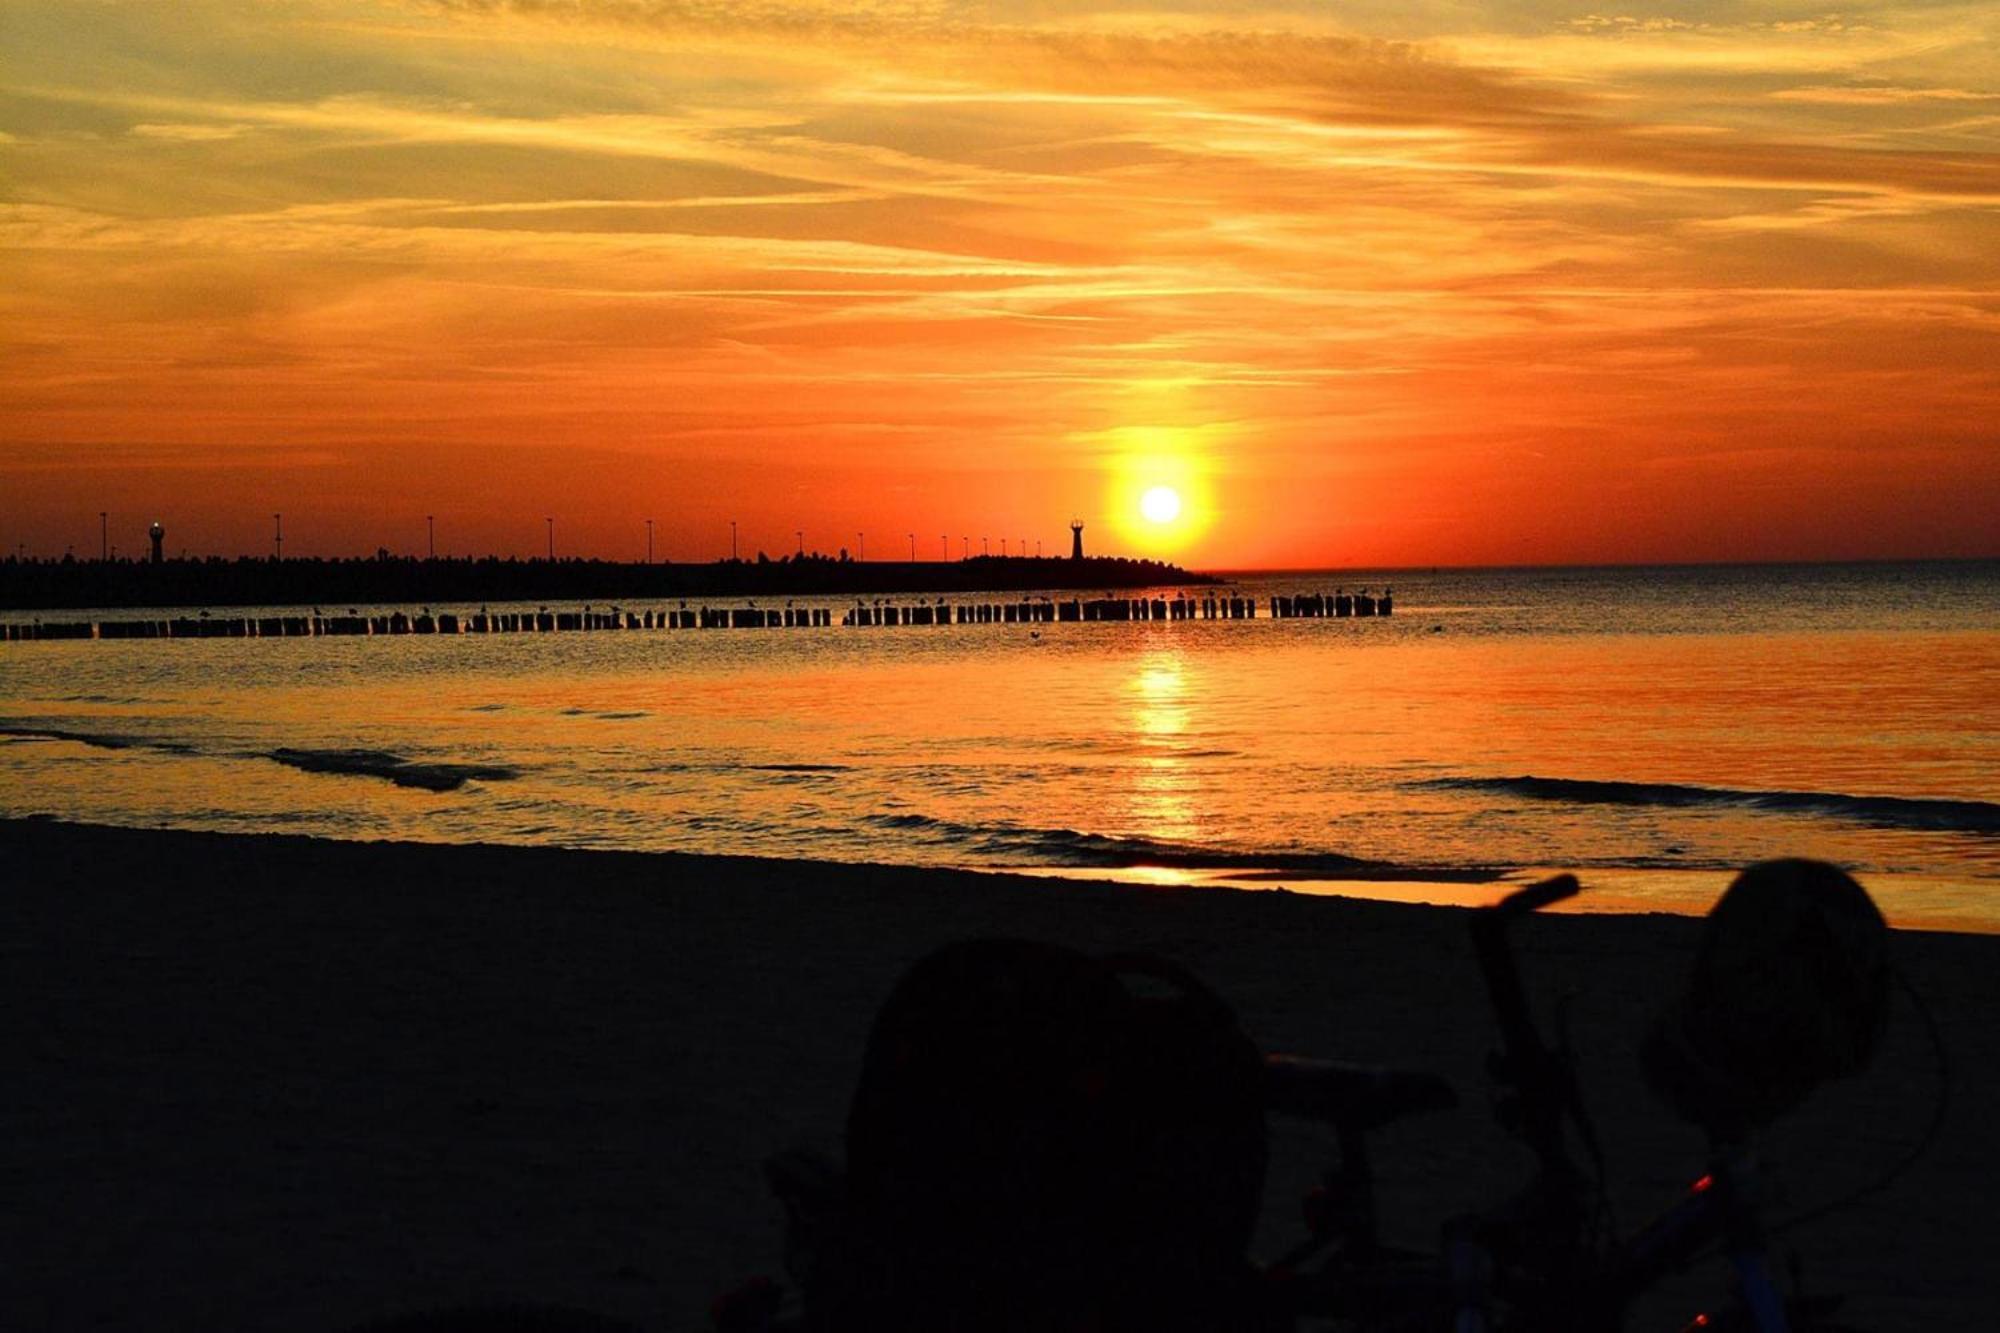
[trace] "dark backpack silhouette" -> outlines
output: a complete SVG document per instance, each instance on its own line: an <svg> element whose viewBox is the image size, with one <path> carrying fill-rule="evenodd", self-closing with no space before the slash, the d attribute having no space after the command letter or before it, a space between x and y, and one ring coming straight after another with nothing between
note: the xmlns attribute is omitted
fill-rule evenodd
<svg viewBox="0 0 2000 1333"><path fill-rule="evenodd" d="M835 1333L996 1333L1000 1330L1211 1330L1244 1327L1252 1272L1244 1254L1257 1217L1266 1157L1259 1054L1224 1003L1183 968L1148 958L1096 958L1056 945L996 938L951 945L920 961L903 977L879 1013L868 1044L847 1128L848 1169L838 1213L795 1250L810 1328Z"/></svg>

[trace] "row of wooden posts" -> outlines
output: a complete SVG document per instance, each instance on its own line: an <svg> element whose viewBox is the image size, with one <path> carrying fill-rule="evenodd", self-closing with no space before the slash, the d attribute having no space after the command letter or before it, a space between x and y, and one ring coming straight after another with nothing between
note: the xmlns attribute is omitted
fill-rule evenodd
<svg viewBox="0 0 2000 1333"><path fill-rule="evenodd" d="M1108 598L1056 600L1036 599L1005 603L921 604L904 607L884 603L858 604L842 616L842 626L983 624L1216 620L1256 619L1260 611L1255 598L1177 595L1172 598ZM1344 591L1334 595L1271 596L1268 611L1273 619L1390 615L1394 607L1391 596L1347 595Z"/></svg>
<svg viewBox="0 0 2000 1333"><path fill-rule="evenodd" d="M676 609L636 612L619 609L458 614L407 613L244 617L185 617L97 621L8 623L0 626L0 638L9 641L108 639L181 639L523 633L675 629L820 628L836 624L832 607L686 607ZM1258 600L1241 596L1178 594L1172 598L1027 599L1007 602L857 603L839 616L840 626L919 626L1257 619ZM1333 595L1271 596L1268 615L1276 619L1390 615L1394 607L1391 596Z"/></svg>

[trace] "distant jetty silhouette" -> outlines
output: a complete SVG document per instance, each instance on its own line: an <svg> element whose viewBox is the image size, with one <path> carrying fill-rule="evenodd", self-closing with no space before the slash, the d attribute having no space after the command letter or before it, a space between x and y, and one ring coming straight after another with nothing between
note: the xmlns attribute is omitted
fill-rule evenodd
<svg viewBox="0 0 2000 1333"><path fill-rule="evenodd" d="M1106 590L1209 585L1219 580L1158 561L1105 557L1079 559L976 556L951 562L861 561L809 555L706 563L630 563L577 559L424 558L278 559L273 558L133 560L0 560L0 609L276 606L586 601L602 603L686 598Z"/></svg>
<svg viewBox="0 0 2000 1333"><path fill-rule="evenodd" d="M1011 600L932 600L911 602L858 598L843 611L824 605L759 606L750 597L735 605L717 606L680 600L675 607L632 610L617 606L571 610L448 612L409 612L325 614L316 606L311 615L212 616L206 609L192 617L0 622L0 641L334 637L431 635L544 634L582 631L792 629L1091 623L1214 621L1254 621L1260 616L1257 597L1204 590L1175 589L1173 597L1100 591L1091 597L1014 593ZM1387 617L1393 613L1393 593L1345 592L1270 595L1268 603L1270 619L1333 619Z"/></svg>

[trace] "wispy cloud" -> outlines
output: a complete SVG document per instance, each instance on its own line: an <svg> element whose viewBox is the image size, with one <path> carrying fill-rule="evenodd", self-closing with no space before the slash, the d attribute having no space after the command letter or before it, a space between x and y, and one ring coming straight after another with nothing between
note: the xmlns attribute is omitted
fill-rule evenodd
<svg viewBox="0 0 2000 1333"><path fill-rule="evenodd" d="M2000 103L2000 92L1982 92L1957 88L1850 85L1830 85L1778 89L1768 94L1773 100L1834 105L1871 106L1889 106L1916 103Z"/></svg>
<svg viewBox="0 0 2000 1333"><path fill-rule="evenodd" d="M250 131L253 127L243 124L188 123L142 123L132 125L130 133L137 137L157 140L187 142L210 142L234 139Z"/></svg>

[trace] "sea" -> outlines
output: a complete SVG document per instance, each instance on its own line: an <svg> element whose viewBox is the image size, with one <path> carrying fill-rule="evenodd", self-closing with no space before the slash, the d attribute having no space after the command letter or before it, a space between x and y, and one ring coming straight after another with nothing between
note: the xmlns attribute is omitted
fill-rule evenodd
<svg viewBox="0 0 2000 1333"><path fill-rule="evenodd" d="M1585 884L1581 909L1701 912L1744 864L1798 854L1849 867L1899 925L2000 932L2000 561L1844 565L1301 571L1231 575L1229 593L1258 599L1257 620L839 627L852 598L795 599L833 610L833 628L0 643L0 814L126 825L383 840L555 845L1022 871L1059 877L1479 903L1543 872L1573 870ZM1271 596L1365 588L1395 594L1386 619L1270 619ZM140 613L78 611L45 619L124 619Z"/></svg>

